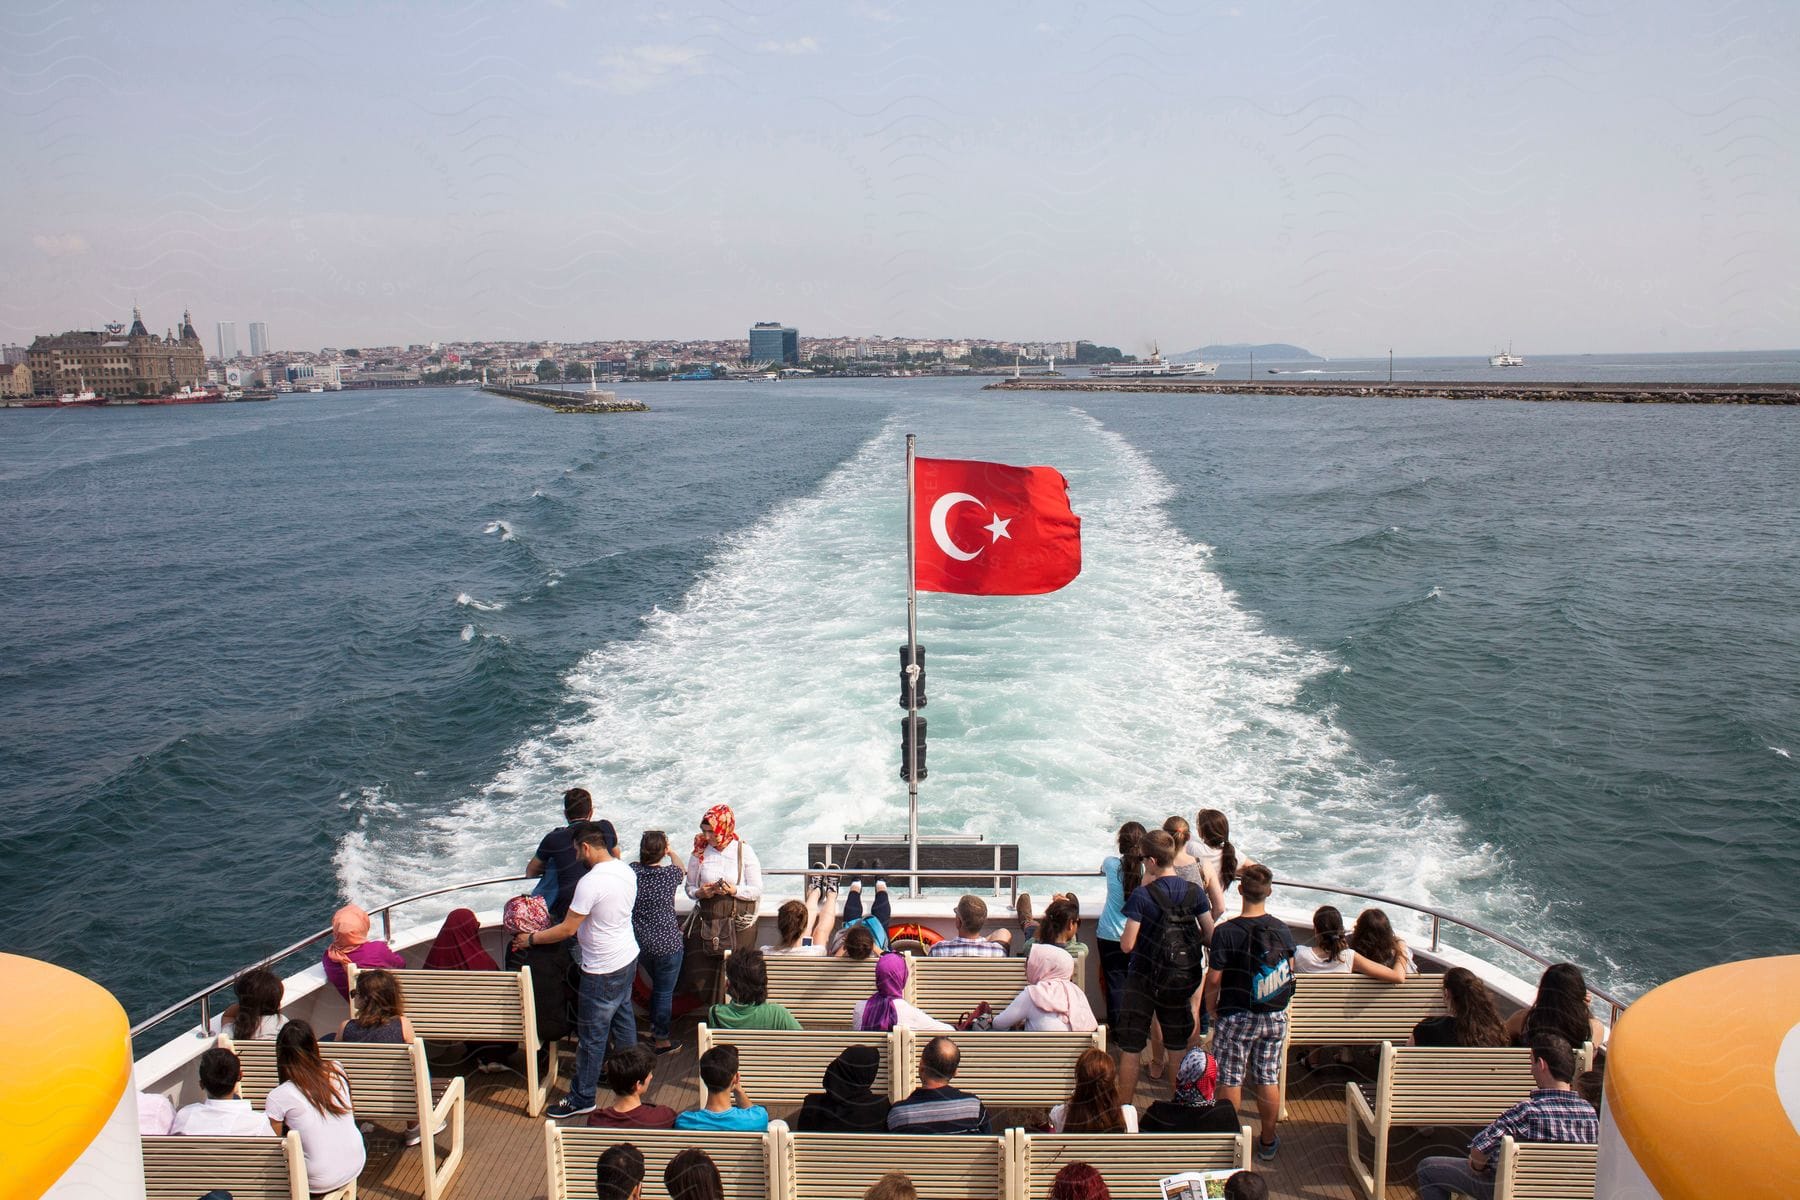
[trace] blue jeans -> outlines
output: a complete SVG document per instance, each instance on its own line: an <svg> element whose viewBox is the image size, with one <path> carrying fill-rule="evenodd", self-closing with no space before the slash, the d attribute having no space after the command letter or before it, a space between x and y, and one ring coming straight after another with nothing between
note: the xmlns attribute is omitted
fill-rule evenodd
<svg viewBox="0 0 1800 1200"><path fill-rule="evenodd" d="M650 1013L653 1039L658 1042L668 1041L670 1034L672 999L683 961L684 949L678 946L670 955L660 955L644 952L640 953L640 962L648 975L651 988Z"/></svg>
<svg viewBox="0 0 1800 1200"><path fill-rule="evenodd" d="M1434 1156L1423 1159L1417 1168L1419 1200L1449 1200L1453 1194L1472 1197L1476 1200L1492 1200L1497 1185L1493 1173L1476 1174L1465 1157Z"/></svg>
<svg viewBox="0 0 1800 1200"><path fill-rule="evenodd" d="M861 918L863 914L862 895L861 890L846 890L845 895L842 924L847 926ZM873 901L870 914L880 921L885 928L891 921L891 906L889 893L885 889L876 891Z"/></svg>
<svg viewBox="0 0 1800 1200"><path fill-rule="evenodd" d="M575 1075L566 1099L578 1108L594 1103L597 1082L606 1056L609 1040L621 1047L635 1045L637 1038L634 1008L631 1002L631 987L638 971L635 958L629 965L605 974L583 973L579 989L578 1042Z"/></svg>

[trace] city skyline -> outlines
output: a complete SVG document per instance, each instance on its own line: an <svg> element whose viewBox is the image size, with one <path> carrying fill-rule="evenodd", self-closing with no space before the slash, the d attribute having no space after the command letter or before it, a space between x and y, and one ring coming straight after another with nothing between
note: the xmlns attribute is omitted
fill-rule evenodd
<svg viewBox="0 0 1800 1200"><path fill-rule="evenodd" d="M1800 110L1800 33L1779 10L1734 11L1729 18L1675 4L1590 13L1559 6L1358 14L1321 4L1188 12L1051 2L1026 10L803 5L770 18L701 4L451 15L417 4L352 15L288 13L251 27L223 4L169 17L131 9L70 36L52 17L18 18L0 47L8 151L19 185L0 198L1 342L104 323L132 305L267 320L293 348L448 341L739 339L756 313L829 334L1092 340L1134 353L1233 342L1289 341L1328 356L1482 354L1509 343L1534 354L1784 348L1800 340L1800 161L1787 114Z"/></svg>

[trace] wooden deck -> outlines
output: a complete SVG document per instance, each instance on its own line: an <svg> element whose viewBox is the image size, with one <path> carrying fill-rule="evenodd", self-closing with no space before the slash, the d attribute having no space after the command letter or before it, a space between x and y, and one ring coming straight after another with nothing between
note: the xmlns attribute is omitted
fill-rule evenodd
<svg viewBox="0 0 1800 1200"><path fill-rule="evenodd" d="M547 1182L542 1120L525 1116L523 1075L517 1070L491 1074L474 1071L472 1064L443 1060L434 1053L434 1073L465 1073L468 1098L467 1150L463 1164L447 1191L452 1200L547 1200ZM1354 1065L1333 1065L1314 1071L1296 1062L1290 1078L1289 1119L1281 1124L1281 1150L1275 1163L1255 1165L1269 1183L1272 1196L1302 1200L1359 1200L1346 1160L1343 1094L1346 1081L1369 1082L1374 1053L1365 1051ZM399 1132L378 1128L366 1136L369 1163L359 1181L359 1195L374 1200L415 1200L423 1193L417 1152L404 1153ZM1414 1200L1414 1167L1425 1154L1463 1154L1471 1130L1397 1130L1394 1134L1388 1195L1396 1200ZM694 1106L697 1094L694 1022L677 1020L676 1035L684 1049L661 1059L648 1099L680 1109ZM1140 1110L1156 1099L1169 1098L1168 1083L1144 1079L1136 1094ZM645 1197L663 1200L660 1180L645 1179ZM1045 1113L1026 1110L1002 1114L1021 1119L1045 1120ZM573 1071L572 1049L564 1057L564 1080ZM774 1108L771 1115L791 1121L795 1112ZM756 1080L745 1079L746 1091L756 1100ZM602 1106L611 1100L602 1080L599 1096ZM1255 1118L1247 1112L1244 1121L1255 1128Z"/></svg>

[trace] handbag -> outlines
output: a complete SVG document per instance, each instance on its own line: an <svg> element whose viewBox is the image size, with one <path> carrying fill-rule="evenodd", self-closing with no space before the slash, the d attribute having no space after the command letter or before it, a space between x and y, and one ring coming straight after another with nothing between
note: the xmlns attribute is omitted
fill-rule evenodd
<svg viewBox="0 0 1800 1200"><path fill-rule="evenodd" d="M700 901L691 911L684 932L693 950L702 953L721 956L735 950L739 933L754 927L757 917L757 902L724 896L713 896ZM742 880L743 852L741 838L739 842L737 882Z"/></svg>

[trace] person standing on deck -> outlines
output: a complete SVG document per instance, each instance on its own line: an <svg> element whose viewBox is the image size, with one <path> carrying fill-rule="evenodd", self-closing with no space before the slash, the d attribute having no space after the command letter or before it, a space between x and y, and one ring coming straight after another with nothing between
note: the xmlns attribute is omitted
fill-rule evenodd
<svg viewBox="0 0 1800 1200"><path fill-rule="evenodd" d="M1217 927L1210 947L1211 960L1203 991L1203 1007L1216 1021L1213 1051L1219 1062L1219 1097L1241 1110L1242 1086L1248 1074L1256 1089L1260 1129L1256 1156L1263 1161L1273 1161L1277 1149L1280 1102L1279 1073L1287 1030L1287 1007L1294 993L1293 960L1297 947L1284 921L1266 914L1266 902L1272 890L1272 873L1264 865L1251 864L1237 873L1243 907L1241 915Z"/></svg>
<svg viewBox="0 0 1800 1200"><path fill-rule="evenodd" d="M552 922L560 922L565 917L576 886L588 868L581 862L574 848L578 827L592 818L593 806L591 794L585 788L575 787L565 791L563 802L566 825L544 835L525 869L526 877L543 879L534 894L544 897Z"/></svg>
<svg viewBox="0 0 1800 1200"><path fill-rule="evenodd" d="M760 859L736 831L734 812L726 805L715 805L703 815L692 855L688 858L685 891L699 911L690 924L682 971L683 987L708 1005L718 1001L725 953L755 948L757 910L763 894Z"/></svg>
<svg viewBox="0 0 1800 1200"><path fill-rule="evenodd" d="M575 835L575 849L585 869L563 922L541 932L516 934L512 945L517 950L576 937L580 948L581 976L578 1018L578 1047L574 1080L567 1095L545 1112L553 1120L590 1113L596 1108L595 1091L610 1042L621 1048L636 1045L637 1035L631 990L636 974L639 951L631 926L636 894L636 877L616 853L617 839L610 822L600 821L583 826Z"/></svg>

